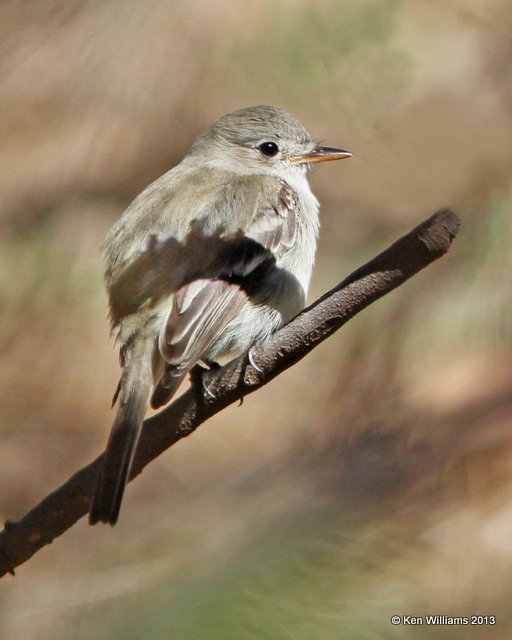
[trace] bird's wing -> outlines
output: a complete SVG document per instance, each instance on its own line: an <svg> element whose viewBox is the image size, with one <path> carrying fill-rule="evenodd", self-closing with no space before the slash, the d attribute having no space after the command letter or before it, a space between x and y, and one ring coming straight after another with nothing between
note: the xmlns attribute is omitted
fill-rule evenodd
<svg viewBox="0 0 512 640"><path fill-rule="evenodd" d="M254 213L245 231L219 239L218 266L216 277L198 278L181 287L173 297L172 306L159 334L159 350L167 365L166 372L156 389L152 401L153 406L164 404L187 373L236 315L267 273L284 254L293 246L297 226L295 201L292 190L287 183L280 181L277 189L273 190L273 197L268 196L268 190L251 203ZM170 395L164 392L165 387L170 390Z"/></svg>

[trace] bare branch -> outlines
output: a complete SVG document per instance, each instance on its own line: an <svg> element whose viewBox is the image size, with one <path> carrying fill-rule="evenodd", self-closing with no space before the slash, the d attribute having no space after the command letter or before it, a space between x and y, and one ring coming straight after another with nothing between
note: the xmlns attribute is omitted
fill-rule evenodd
<svg viewBox="0 0 512 640"><path fill-rule="evenodd" d="M203 384L197 382L166 409L144 422L144 426L130 478L139 474L146 465L179 440L191 433L211 416L264 385L298 361L367 306L401 284L447 251L460 226L459 218L450 210L444 209L433 215L372 260L360 268L300 314L263 344L253 348L250 362L245 355L217 370L208 371L203 378L208 388L206 393ZM0 576L11 573L41 548L63 533L87 512L103 459L103 454L76 473L63 485L50 494L18 522L7 522L0 536Z"/></svg>

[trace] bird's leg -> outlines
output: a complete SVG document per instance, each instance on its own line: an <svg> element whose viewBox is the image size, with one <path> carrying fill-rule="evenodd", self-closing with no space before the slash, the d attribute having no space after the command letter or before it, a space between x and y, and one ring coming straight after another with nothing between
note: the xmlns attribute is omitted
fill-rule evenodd
<svg viewBox="0 0 512 640"><path fill-rule="evenodd" d="M198 385L202 380L204 373L209 370L198 363L196 363L192 368L189 373L189 378L192 385Z"/></svg>
<svg viewBox="0 0 512 640"><path fill-rule="evenodd" d="M221 368L221 365L217 362L212 360L206 359L203 360L210 370L215 370Z"/></svg>
<svg viewBox="0 0 512 640"><path fill-rule="evenodd" d="M202 360L207 364L208 368L204 367L197 362L190 371L189 375L192 385L197 385L201 384L203 389L206 393L211 399L215 399L215 395L211 392L208 386L204 376L209 371L218 369L221 365L214 361L206 360Z"/></svg>

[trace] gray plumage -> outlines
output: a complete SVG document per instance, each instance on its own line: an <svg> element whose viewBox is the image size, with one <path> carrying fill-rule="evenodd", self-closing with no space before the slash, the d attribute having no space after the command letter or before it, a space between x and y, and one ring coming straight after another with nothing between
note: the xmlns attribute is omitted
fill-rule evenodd
<svg viewBox="0 0 512 640"><path fill-rule="evenodd" d="M302 125L285 111L262 105L225 115L199 136L181 163L147 187L132 203L108 233L103 246L112 325L119 345L123 370L119 387L119 407L106 451L104 467L90 510L90 524L102 521L115 524L147 405L158 407L169 401L186 374L199 361L210 363L220 358L239 355L271 334L303 308L313 265L318 231L318 202L308 187L307 172L310 163L348 157L348 152L315 145Z"/></svg>

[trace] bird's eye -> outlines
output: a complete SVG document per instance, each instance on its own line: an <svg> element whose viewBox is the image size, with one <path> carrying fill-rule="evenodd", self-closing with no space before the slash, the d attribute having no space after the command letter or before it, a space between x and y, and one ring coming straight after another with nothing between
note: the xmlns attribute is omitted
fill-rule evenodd
<svg viewBox="0 0 512 640"><path fill-rule="evenodd" d="M277 144L273 142L262 142L258 147L262 154L268 157L273 157L279 152L279 148Z"/></svg>

